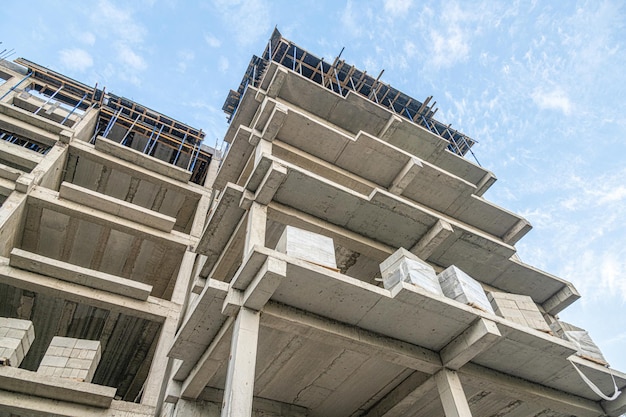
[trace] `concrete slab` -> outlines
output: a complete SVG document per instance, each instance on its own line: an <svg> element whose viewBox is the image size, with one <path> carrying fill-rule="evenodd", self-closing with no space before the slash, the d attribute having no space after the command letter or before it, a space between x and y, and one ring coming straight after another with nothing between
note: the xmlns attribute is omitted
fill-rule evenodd
<svg viewBox="0 0 626 417"><path fill-rule="evenodd" d="M11 252L10 261L10 266L53 277L78 284L145 301L147 300L152 290L152 286L75 265L46 257L22 250L18 248L14 248Z"/></svg>
<svg viewBox="0 0 626 417"><path fill-rule="evenodd" d="M29 172L33 169L43 160L44 156L36 152L8 142L2 141L0 145L1 152L0 159L9 163L13 166L23 167L26 172Z"/></svg>
<svg viewBox="0 0 626 417"><path fill-rule="evenodd" d="M4 283L24 290L47 295L51 297L78 303L83 303L107 310L157 322L163 322L167 317L180 309L179 305L151 296L145 301L138 300L68 282L64 282L57 279L11 267L9 263L9 259L0 257L0 277Z"/></svg>
<svg viewBox="0 0 626 417"><path fill-rule="evenodd" d="M95 146L96 150L103 152L160 174L178 181L184 182L188 182L191 176L191 172L147 155L125 146L119 144L106 138L100 136L96 138Z"/></svg>
<svg viewBox="0 0 626 417"><path fill-rule="evenodd" d="M73 381L68 379L53 377L22 369L10 367L0 367L0 389L13 392L62 401L98 407L107 408L110 406L115 395L116 389L112 387L108 387L82 382Z"/></svg>
<svg viewBox="0 0 626 417"><path fill-rule="evenodd" d="M65 199L85 205L132 221L164 231L169 233L173 229L176 219L142 207L142 206L133 204L111 197L90 190L67 182L63 182L59 190L59 197Z"/></svg>

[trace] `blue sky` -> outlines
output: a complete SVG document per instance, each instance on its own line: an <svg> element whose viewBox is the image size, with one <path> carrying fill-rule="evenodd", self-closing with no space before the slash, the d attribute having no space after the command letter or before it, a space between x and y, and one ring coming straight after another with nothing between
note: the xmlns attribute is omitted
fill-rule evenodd
<svg viewBox="0 0 626 417"><path fill-rule="evenodd" d="M384 68L383 81L420 100L433 95L439 109L436 117L480 142L473 149L481 164L494 172L499 181L485 194L488 199L527 218L535 227L517 246L522 260L574 283L584 297L560 315L564 319L589 330L613 367L626 372L626 107L626 5L621 1L433 1L399 0L355 1L217 0L201 2L165 0L55 2L38 0L3 3L3 26L0 49L16 49L12 58L24 57L91 85L107 86L107 90L132 99L207 132L208 145L219 144L227 126L221 108L229 89L236 89L252 54L260 54L276 24L284 36L319 56L332 60L346 46L341 58L375 76Z"/></svg>

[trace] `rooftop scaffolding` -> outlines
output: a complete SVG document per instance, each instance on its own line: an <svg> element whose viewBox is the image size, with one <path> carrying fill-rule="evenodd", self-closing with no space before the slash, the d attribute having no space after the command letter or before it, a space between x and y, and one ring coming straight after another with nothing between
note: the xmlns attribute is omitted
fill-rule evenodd
<svg viewBox="0 0 626 417"><path fill-rule="evenodd" d="M105 137L171 164L192 172L190 180L201 185L206 177L208 165L215 151L202 143L206 135L202 130L191 127L126 98L107 92L105 88L91 87L23 58L18 58L15 62L28 69L25 79L29 84L24 86L24 90L36 91L44 102L36 109L31 109L35 115L46 116L44 107L52 107L62 105L69 106L66 117L60 123L65 125L68 118L75 112L81 114L91 107L100 108L97 125L92 137L92 143L100 136Z"/></svg>
<svg viewBox="0 0 626 417"><path fill-rule="evenodd" d="M245 90L251 84L255 87L259 86L270 60L275 62L345 97L349 91L353 91L390 110L402 117L425 128L449 142L448 150L462 156L470 152L476 141L462 133L432 118L438 109L434 107L436 103L430 104L432 96L428 97L422 102L407 95L380 80L384 70L375 78L340 59L341 54L331 63L326 62L286 39L275 29L261 57L253 56L237 91L231 90L222 108L229 116L229 122L234 115Z"/></svg>

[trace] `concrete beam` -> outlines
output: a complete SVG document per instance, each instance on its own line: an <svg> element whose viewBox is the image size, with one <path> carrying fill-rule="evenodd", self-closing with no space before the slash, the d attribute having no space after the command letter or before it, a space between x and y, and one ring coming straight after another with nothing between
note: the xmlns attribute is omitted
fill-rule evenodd
<svg viewBox="0 0 626 417"><path fill-rule="evenodd" d="M267 215L267 206L254 202L253 202L247 214L246 230L243 255L245 258L256 245L263 247L265 246Z"/></svg>
<svg viewBox="0 0 626 417"><path fill-rule="evenodd" d="M254 199L257 203L265 205L269 204L272 200L275 194L287 175L287 168L284 166L276 162L272 162L271 166L265 175L261 183L255 192Z"/></svg>
<svg viewBox="0 0 626 417"><path fill-rule="evenodd" d="M455 371L444 368L435 375L434 378L439 392L440 398L444 411L446 417L472 417L466 397L458 375Z"/></svg>
<svg viewBox="0 0 626 417"><path fill-rule="evenodd" d="M392 137L395 132L398 128L403 122L402 118L395 115L391 115L391 116L385 125L381 130L378 135L382 140L387 141Z"/></svg>
<svg viewBox="0 0 626 417"><path fill-rule="evenodd" d="M3 164L0 164L0 178L5 179L11 182L15 182L24 172L18 169L13 168ZM11 188L11 190L14 189L14 184Z"/></svg>
<svg viewBox="0 0 626 417"><path fill-rule="evenodd" d="M268 257L260 270L244 292L242 301L244 307L254 310L260 311L269 300L282 281L286 276L287 265L285 261L270 257Z"/></svg>
<svg viewBox="0 0 626 417"><path fill-rule="evenodd" d="M211 342L205 351L196 363L187 377L182 384L180 394L181 398L196 399L198 397L206 385L222 365L222 360L216 360L212 357L219 345L226 342L231 338L233 326L235 322L235 317L229 317L223 325L216 336Z"/></svg>
<svg viewBox="0 0 626 417"><path fill-rule="evenodd" d="M481 196L495 183L497 179L493 173L488 171L485 174L481 180L477 182L476 186L476 190L474 194L478 196Z"/></svg>
<svg viewBox="0 0 626 417"><path fill-rule="evenodd" d="M436 387L436 385L434 377L417 372L415 372L403 381L372 407L362 417L400 417L405 416L412 406L430 391Z"/></svg>
<svg viewBox="0 0 626 417"><path fill-rule="evenodd" d="M57 192L40 187L34 187L27 200L29 207L39 207L49 209L53 211L65 214L71 217L101 225L106 228L114 229L137 237L138 238L150 240L170 247L175 246L181 249L186 249L192 242L189 236L174 231L168 233L152 228L150 228L105 212L96 213L93 209L87 208L81 204L59 198L59 196Z"/></svg>
<svg viewBox="0 0 626 417"><path fill-rule="evenodd" d="M73 283L61 281L57 279L11 267L8 258L0 258L0 278L4 284L74 302L81 303L147 320L158 322L164 322L165 318L180 311L180 305L154 297L148 297L147 301L142 301Z"/></svg>
<svg viewBox="0 0 626 417"><path fill-rule="evenodd" d="M12 163L30 170L34 169L43 159L43 155L33 151L11 143L4 141L2 143L2 154L4 159Z"/></svg>
<svg viewBox="0 0 626 417"><path fill-rule="evenodd" d="M287 76L288 71L281 67L277 67L275 73L267 90L267 96L271 98L277 97Z"/></svg>
<svg viewBox="0 0 626 417"><path fill-rule="evenodd" d="M454 233L452 225L443 219L439 219L431 228L409 251L413 253L422 259L426 260L436 249L443 242Z"/></svg>
<svg viewBox="0 0 626 417"><path fill-rule="evenodd" d="M507 232L503 237L502 235L502 240L509 245L513 245L518 242L521 238L529 232L532 228L531 224L525 219L519 219Z"/></svg>
<svg viewBox="0 0 626 417"><path fill-rule="evenodd" d="M486 368L472 363L468 363L458 371L460 376L475 388L504 394L522 401L534 403L543 407L551 409L560 413L574 415L578 417L597 417L603 415L604 411L599 403L522 379Z"/></svg>
<svg viewBox="0 0 626 417"><path fill-rule="evenodd" d="M563 310L575 301L580 298L580 295L576 289L573 284L567 283L563 288L553 295L547 300L542 304L542 306L546 313L553 315L557 314Z"/></svg>
<svg viewBox="0 0 626 417"><path fill-rule="evenodd" d="M284 104L276 103L268 121L265 125L262 134L262 138L269 141L273 141L276 136L283 125L288 113L288 109Z"/></svg>
<svg viewBox="0 0 626 417"><path fill-rule="evenodd" d="M370 257L381 261L385 259L396 250L389 246L318 218L300 211L273 201L268 206L268 215L270 219L285 224L287 224L317 233L323 233L327 236L333 238L334 242Z"/></svg>
<svg viewBox="0 0 626 417"><path fill-rule="evenodd" d="M22 369L6 366L0 367L0 390L9 391L17 393L53 399L59 401L75 403L97 407L108 408L111 404L116 392L116 388L103 386L84 382L78 382L70 379L64 378L53 377Z"/></svg>
<svg viewBox="0 0 626 417"><path fill-rule="evenodd" d="M73 141L70 146L70 153L108 167L112 170L119 171L139 180L144 180L157 186L164 187L190 197L198 198L208 191L205 188L197 184L189 182L185 183L137 165L128 164L119 158L98 150L92 145L78 141Z"/></svg>
<svg viewBox="0 0 626 417"><path fill-rule="evenodd" d="M502 336L495 322L484 318L480 318L441 350L440 355L444 366L453 370L457 370L497 342Z"/></svg>
<svg viewBox="0 0 626 417"><path fill-rule="evenodd" d="M11 252L10 257L10 266L18 268L96 289L105 291L140 300L146 301L150 295L153 286L75 265L22 250L18 248L14 248Z"/></svg>
<svg viewBox="0 0 626 417"><path fill-rule="evenodd" d="M329 345L351 350L386 361L425 373L432 374L441 369L441 361L438 354L430 350L371 332L366 330L312 314L270 301L263 310L262 320L261 324L267 327L297 335Z"/></svg>
<svg viewBox="0 0 626 417"><path fill-rule="evenodd" d="M68 182L63 182L59 190L59 197L71 201L132 221L169 233L173 228L176 222L175 218L160 213L101 193L84 188Z"/></svg>
<svg viewBox="0 0 626 417"><path fill-rule="evenodd" d="M419 171L423 166L420 160L416 158L411 158L403 168L398 174L389 187L390 192L397 195L401 195L404 190L413 180L417 175Z"/></svg>
<svg viewBox="0 0 626 417"><path fill-rule="evenodd" d="M146 155L129 147L121 145L102 136L98 136L95 143L96 150L103 152L147 169L158 173L172 179L186 183L190 180L191 172L184 169L155 158L146 157Z"/></svg>

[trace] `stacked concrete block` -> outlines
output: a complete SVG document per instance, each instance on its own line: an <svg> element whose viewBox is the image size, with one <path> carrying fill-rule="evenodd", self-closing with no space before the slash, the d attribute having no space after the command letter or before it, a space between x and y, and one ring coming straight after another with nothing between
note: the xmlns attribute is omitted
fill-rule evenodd
<svg viewBox="0 0 626 417"><path fill-rule="evenodd" d="M490 292L488 296L495 313L500 316L522 325L546 332L550 332L550 328L546 321L531 297L523 295L498 292Z"/></svg>
<svg viewBox="0 0 626 417"><path fill-rule="evenodd" d="M337 270L333 239L331 238L291 226L286 226L284 231L277 244L276 250L296 258L318 265L335 270Z"/></svg>
<svg viewBox="0 0 626 417"><path fill-rule="evenodd" d="M438 275L438 279L444 294L447 297L479 309L483 311L492 313L494 312L491 304L480 283L457 267L453 265L443 271Z"/></svg>
<svg viewBox="0 0 626 417"><path fill-rule="evenodd" d="M412 253L403 248L400 248L384 261L380 264L380 268L383 281L383 285L385 289L389 289L401 282L407 282L420 287L429 292L439 295L444 295L438 281L436 273L433 267Z"/></svg>
<svg viewBox="0 0 626 417"><path fill-rule="evenodd" d="M35 338L35 334L33 325L31 321L11 318L0 317L0 360L3 365L18 367L28 352Z"/></svg>
<svg viewBox="0 0 626 417"><path fill-rule="evenodd" d="M46 375L72 379L87 382L91 382L96 369L101 358L101 347L99 341L79 339L55 336L52 340L41 362L37 372L41 373Z"/></svg>
<svg viewBox="0 0 626 417"><path fill-rule="evenodd" d="M577 349L577 355L588 360L595 362L604 366L608 366L608 363L599 348L592 339L587 331L583 329L565 322L555 320L550 326L551 330L560 337L573 343Z"/></svg>

